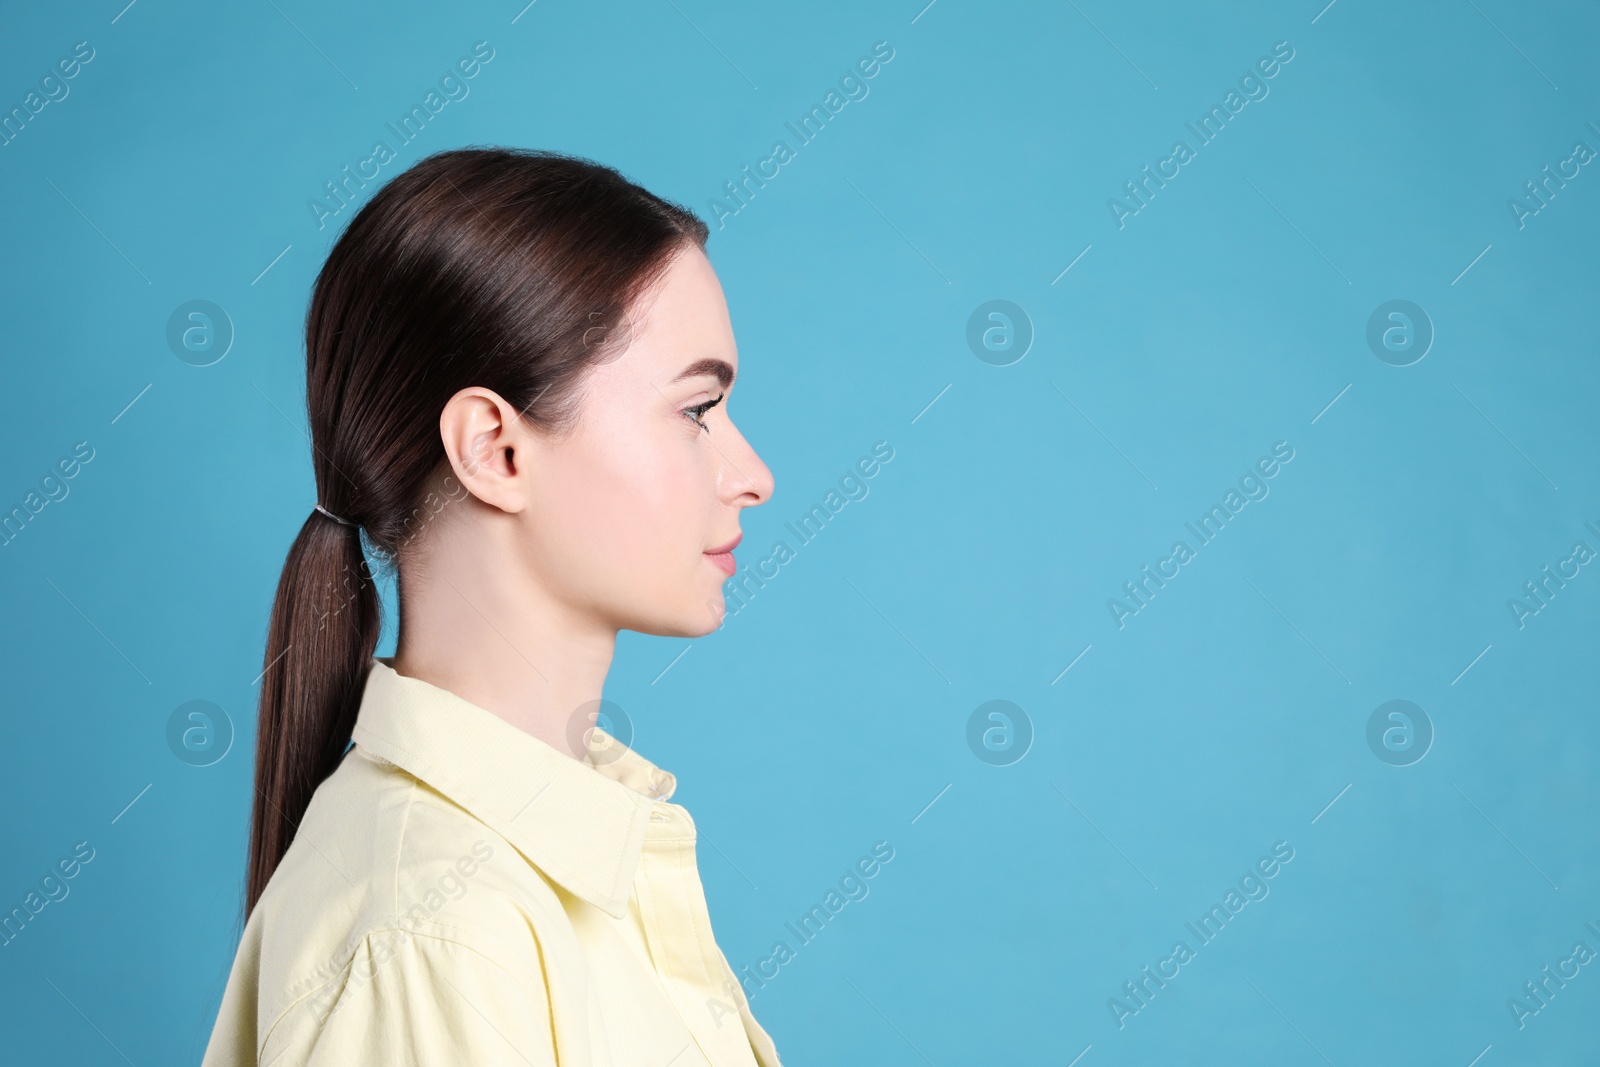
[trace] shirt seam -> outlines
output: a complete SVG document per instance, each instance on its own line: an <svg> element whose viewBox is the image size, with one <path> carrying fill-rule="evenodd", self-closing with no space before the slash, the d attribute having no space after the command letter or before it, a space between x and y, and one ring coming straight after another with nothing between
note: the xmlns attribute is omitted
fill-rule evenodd
<svg viewBox="0 0 1600 1067"><path fill-rule="evenodd" d="M325 985L344 970L360 943L374 934L395 930L411 933L421 933L393 923L368 927L357 927L347 938L331 961L319 965L287 986L284 995L289 998L289 1007ZM411 814L422 782L400 765L385 761L387 768L403 777L408 787L407 807L403 818L400 836L401 847ZM391 906L388 912L392 918L398 916L398 878L400 854L397 850L394 873L391 883ZM461 925L433 922L435 928L452 930L469 928Z"/></svg>
<svg viewBox="0 0 1600 1067"><path fill-rule="evenodd" d="M406 807L397 837L395 854L391 880L391 897L390 914L398 914L399 908L398 886L401 861L404 851L404 844L409 826L409 817L415 805L419 782L415 776L407 774L408 790Z"/></svg>
<svg viewBox="0 0 1600 1067"><path fill-rule="evenodd" d="M525 988L525 983L492 956L471 944L457 938L439 934L408 930L404 927L387 926L369 930L351 945L349 955L339 967L338 971L316 987L307 990L283 1008L267 1029L257 1049L257 1060L261 1061L271 1040L290 1013L309 998L343 976L353 963L355 949L375 935L393 930L409 933L414 938L422 938L436 942L456 945L493 966L519 988ZM535 937L536 954L539 959L539 975L546 976L542 946ZM547 990L544 1000L550 1001ZM554 1025L553 1014L550 1022Z"/></svg>

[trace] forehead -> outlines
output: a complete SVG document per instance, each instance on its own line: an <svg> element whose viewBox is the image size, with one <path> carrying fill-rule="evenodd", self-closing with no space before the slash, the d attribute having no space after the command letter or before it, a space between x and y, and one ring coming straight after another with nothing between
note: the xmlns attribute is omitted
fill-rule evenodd
<svg viewBox="0 0 1600 1067"><path fill-rule="evenodd" d="M720 283L707 257L700 249L691 247L678 254L653 289L644 294L632 313L632 340L624 360L657 381L669 382L686 370L704 360L720 360L737 368L737 354L727 306Z"/></svg>

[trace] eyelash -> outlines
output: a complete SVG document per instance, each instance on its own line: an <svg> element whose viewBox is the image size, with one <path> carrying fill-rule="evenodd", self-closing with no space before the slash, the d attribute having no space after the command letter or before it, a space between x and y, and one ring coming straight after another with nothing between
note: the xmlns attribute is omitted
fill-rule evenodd
<svg viewBox="0 0 1600 1067"><path fill-rule="evenodd" d="M684 414L693 422L702 429L709 433L709 426L700 419L712 408L722 401L726 394L719 395L716 399L685 409Z"/></svg>

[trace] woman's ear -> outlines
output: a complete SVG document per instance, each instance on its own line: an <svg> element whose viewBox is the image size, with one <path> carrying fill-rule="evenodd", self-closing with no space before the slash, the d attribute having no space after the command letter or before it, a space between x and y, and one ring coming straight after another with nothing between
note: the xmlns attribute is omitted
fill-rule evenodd
<svg viewBox="0 0 1600 1067"><path fill-rule="evenodd" d="M507 513L518 513L528 506L526 477L520 477L531 457L529 430L511 406L494 391L480 387L468 387L458 392L446 403L440 417L440 432L447 459L455 475L471 494L490 506Z"/></svg>

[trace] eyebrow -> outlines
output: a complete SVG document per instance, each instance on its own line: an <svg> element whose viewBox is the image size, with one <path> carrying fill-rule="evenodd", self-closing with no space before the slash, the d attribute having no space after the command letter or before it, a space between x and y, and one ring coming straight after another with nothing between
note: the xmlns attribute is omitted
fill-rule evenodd
<svg viewBox="0 0 1600 1067"><path fill-rule="evenodd" d="M714 376L725 390L733 384L736 372L731 364L719 358L704 358L693 363L677 375L671 382L676 382L700 376Z"/></svg>

